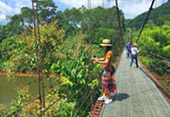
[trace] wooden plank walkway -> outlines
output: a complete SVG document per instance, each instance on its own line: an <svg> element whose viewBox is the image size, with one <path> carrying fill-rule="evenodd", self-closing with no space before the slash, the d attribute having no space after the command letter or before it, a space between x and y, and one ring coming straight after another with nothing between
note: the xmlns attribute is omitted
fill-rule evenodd
<svg viewBox="0 0 170 117"><path fill-rule="evenodd" d="M126 55L125 51L122 57L117 71L115 77L117 86L118 94L112 94L113 103L109 104L110 105L105 105L103 110L102 117L170 117L170 106L166 100L164 98L156 86L143 70L141 66L139 64L139 68L136 68L136 66L134 63L132 69L130 67L130 60L132 59L128 59L127 60Z"/></svg>

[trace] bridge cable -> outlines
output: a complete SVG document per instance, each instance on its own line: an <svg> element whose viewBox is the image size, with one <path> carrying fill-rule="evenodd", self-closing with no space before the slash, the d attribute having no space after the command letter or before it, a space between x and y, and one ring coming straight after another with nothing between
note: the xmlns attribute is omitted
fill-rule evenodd
<svg viewBox="0 0 170 117"><path fill-rule="evenodd" d="M153 5L155 1L156 0L153 0L150 7L146 18L143 25L141 30L136 41L137 43L141 35L146 23L147 23L150 13L152 9Z"/></svg>
<svg viewBox="0 0 170 117"><path fill-rule="evenodd" d="M124 44L124 42L122 32L120 20L120 16L119 11L118 2L119 1L115 0L117 13L117 18L119 26L120 34L121 39L123 42L123 46Z"/></svg>

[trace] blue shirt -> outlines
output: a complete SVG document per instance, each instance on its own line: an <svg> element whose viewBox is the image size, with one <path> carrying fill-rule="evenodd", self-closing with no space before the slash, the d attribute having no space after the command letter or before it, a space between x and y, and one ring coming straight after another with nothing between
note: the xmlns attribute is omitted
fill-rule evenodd
<svg viewBox="0 0 170 117"><path fill-rule="evenodd" d="M129 43L126 45L126 49L129 51L130 51L131 45L131 43Z"/></svg>

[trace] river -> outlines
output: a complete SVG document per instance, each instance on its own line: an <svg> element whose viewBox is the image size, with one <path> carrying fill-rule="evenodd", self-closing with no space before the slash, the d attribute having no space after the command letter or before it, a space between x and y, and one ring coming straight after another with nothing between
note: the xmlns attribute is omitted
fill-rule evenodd
<svg viewBox="0 0 170 117"><path fill-rule="evenodd" d="M8 76L4 76L0 75L0 103L3 104L7 105L11 103L12 100L17 98L17 88L18 88L24 85L24 86L29 85L29 90L32 95L32 96L36 96L38 93L38 79L33 77L24 77ZM49 89L52 85L54 85L55 80L54 78L50 79L44 78L45 86L45 90Z"/></svg>

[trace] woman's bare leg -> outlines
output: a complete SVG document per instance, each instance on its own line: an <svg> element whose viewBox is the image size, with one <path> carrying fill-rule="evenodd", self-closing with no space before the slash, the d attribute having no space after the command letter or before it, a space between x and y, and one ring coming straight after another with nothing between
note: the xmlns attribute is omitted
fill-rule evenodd
<svg viewBox="0 0 170 117"><path fill-rule="evenodd" d="M106 96L104 92L102 95L104 98Z"/></svg>

